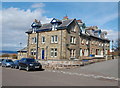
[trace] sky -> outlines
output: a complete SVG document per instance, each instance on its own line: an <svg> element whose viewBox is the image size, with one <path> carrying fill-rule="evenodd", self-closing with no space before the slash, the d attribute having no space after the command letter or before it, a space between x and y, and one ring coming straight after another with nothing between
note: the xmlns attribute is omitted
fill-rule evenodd
<svg viewBox="0 0 120 88"><path fill-rule="evenodd" d="M69 18L70 19L76 18L77 19L81 19L84 23L85 21L86 26L97 26L104 31L107 31L108 33L107 37L111 40L117 40L118 34L118 3L116 2L3 2L2 5L2 9L0 9L0 14L2 14L2 16L0 16L0 20L2 20L2 49L5 50L13 50L15 51L26 46L27 42L27 35L25 32L32 27L31 26L31 25L35 18L41 21L41 23L48 23L53 19L51 18L63 19L63 17L67 15ZM21 47L20 44L20 43L22 43Z"/></svg>

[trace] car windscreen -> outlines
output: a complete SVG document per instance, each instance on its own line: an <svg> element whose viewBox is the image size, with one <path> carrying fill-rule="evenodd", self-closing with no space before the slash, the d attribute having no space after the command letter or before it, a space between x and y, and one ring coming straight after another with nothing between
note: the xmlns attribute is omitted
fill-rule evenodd
<svg viewBox="0 0 120 88"><path fill-rule="evenodd" d="M20 60L15 60L14 63L18 63L19 61Z"/></svg>
<svg viewBox="0 0 120 88"><path fill-rule="evenodd" d="M6 62L14 62L11 60L6 60Z"/></svg>
<svg viewBox="0 0 120 88"><path fill-rule="evenodd" d="M27 62L36 62L35 59L26 59Z"/></svg>

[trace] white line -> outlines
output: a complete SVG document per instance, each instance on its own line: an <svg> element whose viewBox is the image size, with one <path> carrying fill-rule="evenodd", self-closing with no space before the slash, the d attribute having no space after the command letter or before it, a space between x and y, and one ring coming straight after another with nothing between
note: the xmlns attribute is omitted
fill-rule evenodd
<svg viewBox="0 0 120 88"><path fill-rule="evenodd" d="M62 71L49 70L46 71L52 72L63 73L63 74L74 75L78 76L91 77L96 79L100 78L107 79L111 80L120 81L120 78L111 77L107 77L99 75L89 74L84 74L74 73Z"/></svg>

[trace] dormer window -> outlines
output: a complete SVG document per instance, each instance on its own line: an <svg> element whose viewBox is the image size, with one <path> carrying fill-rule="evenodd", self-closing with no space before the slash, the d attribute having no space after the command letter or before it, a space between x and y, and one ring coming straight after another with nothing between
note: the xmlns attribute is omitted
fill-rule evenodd
<svg viewBox="0 0 120 88"><path fill-rule="evenodd" d="M52 25L52 30L58 30L56 29L58 26L59 25L63 22L62 21L54 18L53 18L51 22L50 22Z"/></svg>
<svg viewBox="0 0 120 88"><path fill-rule="evenodd" d="M59 24L55 23L53 24L52 25L52 30L58 30L56 28L58 25Z"/></svg>
<svg viewBox="0 0 120 88"><path fill-rule="evenodd" d="M39 21L35 19L35 21L33 22L31 26L32 28L32 32L35 33L36 31L36 29L40 28L42 26L40 21Z"/></svg>

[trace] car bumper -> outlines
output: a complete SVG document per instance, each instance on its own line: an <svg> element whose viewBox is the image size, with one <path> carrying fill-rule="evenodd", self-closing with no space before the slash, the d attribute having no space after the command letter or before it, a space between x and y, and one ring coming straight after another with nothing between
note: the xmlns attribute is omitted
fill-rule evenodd
<svg viewBox="0 0 120 88"><path fill-rule="evenodd" d="M29 69L34 69L32 70L37 69L42 69L42 66L29 66Z"/></svg>
<svg viewBox="0 0 120 88"><path fill-rule="evenodd" d="M7 64L6 67L11 67L11 65Z"/></svg>

